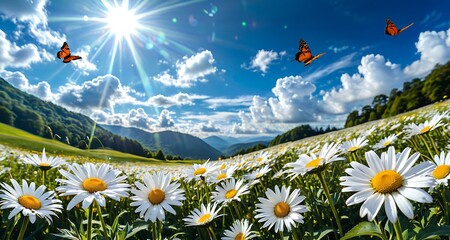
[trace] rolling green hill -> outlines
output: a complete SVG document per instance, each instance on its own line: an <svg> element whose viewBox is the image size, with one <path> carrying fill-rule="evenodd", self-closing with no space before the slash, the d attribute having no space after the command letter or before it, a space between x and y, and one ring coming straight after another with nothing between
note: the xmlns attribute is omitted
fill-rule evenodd
<svg viewBox="0 0 450 240"><path fill-rule="evenodd" d="M118 161L156 163L162 163L162 161L143 157L111 150L102 149L84 150L50 139L43 138L5 124L0 123L0 144L29 151L41 152L44 147L46 148L46 152L57 155L68 156L76 158L87 158L108 161Z"/></svg>
<svg viewBox="0 0 450 240"><path fill-rule="evenodd" d="M108 125L102 125L102 127L121 136L134 139L138 141L151 150L154 151L161 149L165 154L178 155L184 158L197 159L207 159L216 160L222 153L209 145L199 138L187 134L169 131L156 132L152 133L139 129L131 127L127 127Z"/></svg>
<svg viewBox="0 0 450 240"><path fill-rule="evenodd" d="M95 129L94 137L92 139L90 149L107 148L123 152L146 157L152 156L138 141L121 137L95 125L94 121L87 116L69 111L62 107L40 99L34 96L21 91L15 88L5 81L4 79L0 78L0 123L4 123L26 131L35 135L54 140L82 149L88 148L89 142L88 138L91 134L92 130Z"/></svg>

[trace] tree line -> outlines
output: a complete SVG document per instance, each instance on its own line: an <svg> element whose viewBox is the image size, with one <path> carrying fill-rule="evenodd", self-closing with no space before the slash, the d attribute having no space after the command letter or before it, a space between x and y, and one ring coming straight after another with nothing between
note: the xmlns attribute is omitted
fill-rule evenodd
<svg viewBox="0 0 450 240"><path fill-rule="evenodd" d="M447 99L450 94L450 61L443 65L437 65L423 80L416 78L409 82L404 82L402 90L398 90L397 88L392 89L389 96L382 94L375 96L371 105L366 105L360 110L355 110L348 114L345 124L346 128L370 121L386 118L422 107L435 102Z"/></svg>

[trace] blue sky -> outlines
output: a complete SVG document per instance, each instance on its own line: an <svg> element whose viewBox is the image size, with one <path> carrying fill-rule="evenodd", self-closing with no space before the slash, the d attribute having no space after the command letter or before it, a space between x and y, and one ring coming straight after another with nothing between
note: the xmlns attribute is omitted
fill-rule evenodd
<svg viewBox="0 0 450 240"><path fill-rule="evenodd" d="M275 135L305 123L320 126L330 125L342 127L348 113L370 103L376 94L388 94L392 88L401 88L404 82L417 77L422 78L438 63L445 63L450 60L450 16L444 11L450 9L450 2L446 0L420 1L302 1L287 0L269 1L254 0L176 1L96 1L0 0L0 76L18 88L44 99L94 118L100 123L138 127L150 131L173 130L192 134L201 137L212 135L244 136L255 135ZM313 54L327 53L307 67L293 61L301 37L307 42ZM84 59L65 64L55 55L66 40L73 55L80 55ZM385 19L390 18L399 28L413 22L413 26L395 37L384 35Z"/></svg>

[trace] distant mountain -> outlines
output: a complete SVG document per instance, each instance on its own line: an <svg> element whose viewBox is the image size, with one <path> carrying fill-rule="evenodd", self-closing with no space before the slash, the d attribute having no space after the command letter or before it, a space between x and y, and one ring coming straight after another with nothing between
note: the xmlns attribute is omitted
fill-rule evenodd
<svg viewBox="0 0 450 240"><path fill-rule="evenodd" d="M247 146L252 147L257 144L260 143L267 145L271 141L272 141L274 137L270 136L245 137L235 138L237 137L223 136L210 136L203 139L204 141L213 147L223 152L224 154L228 152L228 151L232 151L237 149L242 150L240 146L244 146L243 147ZM243 145L238 145L238 144L242 144ZM233 148L229 147L233 146Z"/></svg>
<svg viewBox="0 0 450 240"><path fill-rule="evenodd" d="M220 137L216 136L212 136L202 139L204 141L211 146L223 152L226 149L231 145L233 144Z"/></svg>
<svg viewBox="0 0 450 240"><path fill-rule="evenodd" d="M101 148L108 148L123 152L146 157L151 156L146 149L137 141L121 137L95 125L94 121L87 116L77 113L72 112L62 107L46 101L24 92L14 87L0 77L0 122L1 122L41 137L53 139L81 149L85 149L89 147L92 149ZM96 130L90 146L88 138L91 136L92 129Z"/></svg>
<svg viewBox="0 0 450 240"><path fill-rule="evenodd" d="M207 159L216 160L222 153L218 150L212 147L201 139L188 134L170 131L156 132L152 133L133 127L126 127L110 125L100 125L104 128L121 136L130 138L136 140L149 149L155 151L161 149L165 155L169 154L173 155L177 155L184 158L199 159Z"/></svg>
<svg viewBox="0 0 450 240"><path fill-rule="evenodd" d="M259 142L269 142L273 140L274 138L274 136L259 136L255 137L245 137L238 139L243 143L248 143L261 141Z"/></svg>
<svg viewBox="0 0 450 240"><path fill-rule="evenodd" d="M236 154L238 152L242 150L246 150L255 146L259 144L264 144L262 145L268 146L268 145L270 141L254 141L256 142L242 143L238 143L230 146L223 151L224 155L227 156L232 156Z"/></svg>

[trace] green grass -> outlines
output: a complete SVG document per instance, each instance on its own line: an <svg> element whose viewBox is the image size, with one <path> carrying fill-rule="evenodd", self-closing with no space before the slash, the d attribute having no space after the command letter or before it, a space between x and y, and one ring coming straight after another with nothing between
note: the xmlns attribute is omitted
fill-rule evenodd
<svg viewBox="0 0 450 240"><path fill-rule="evenodd" d="M159 164L163 165L172 164L191 164L199 162L199 160L187 160L163 161L151 158L147 158L113 150L105 149L84 150L77 148L71 146L58 141L44 138L31 134L27 132L2 123L0 123L0 143L7 146L30 152L42 152L42 149L45 147L47 153L60 156L78 159L82 160L86 158L91 160L114 162L136 162L152 164Z"/></svg>

